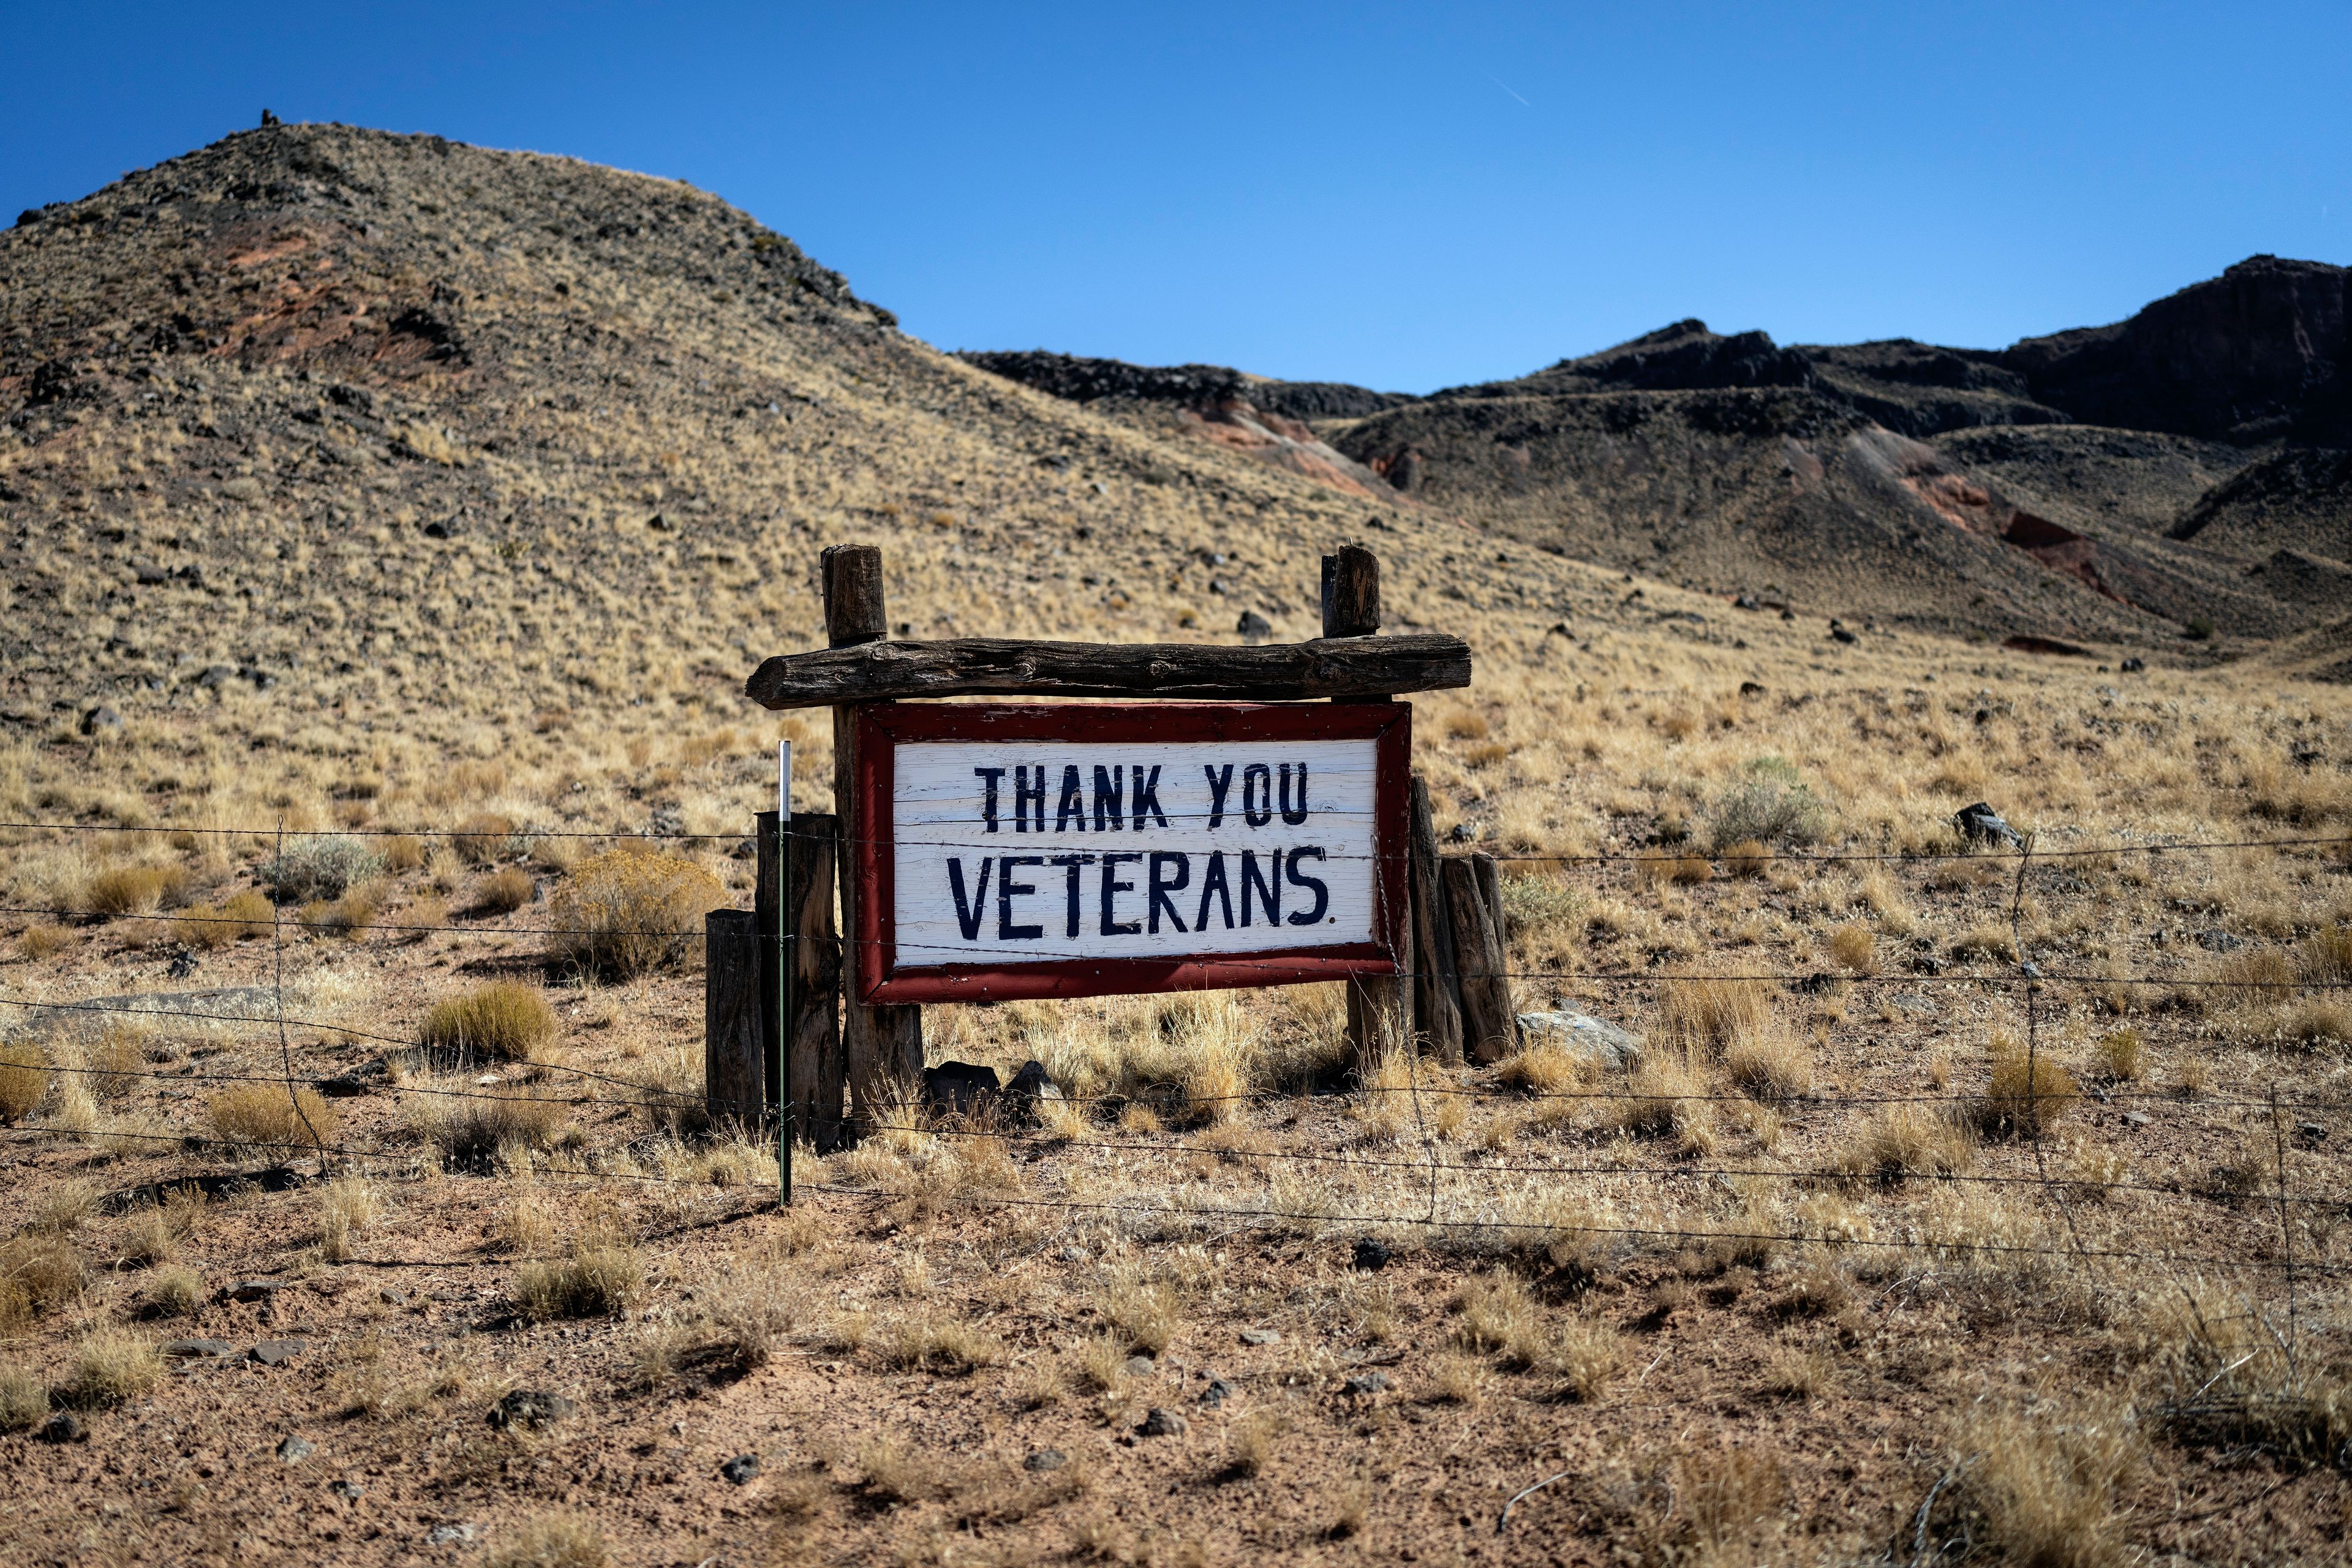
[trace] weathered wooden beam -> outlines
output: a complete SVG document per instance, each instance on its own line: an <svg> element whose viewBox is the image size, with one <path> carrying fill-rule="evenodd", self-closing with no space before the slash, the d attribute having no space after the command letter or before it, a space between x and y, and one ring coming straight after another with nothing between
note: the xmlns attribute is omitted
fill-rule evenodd
<svg viewBox="0 0 2352 1568"><path fill-rule="evenodd" d="M713 1121L756 1128L761 1117L762 1100L759 945L753 911L722 908L706 913L706 1107Z"/></svg>
<svg viewBox="0 0 2352 1568"><path fill-rule="evenodd" d="M1464 1053L1462 1013L1450 919L1446 911L1432 812L1425 780L1416 773L1412 784L1411 845L1412 848L1411 879L1415 960L1413 970L1416 1026L1433 1054L1447 1066L1460 1066Z"/></svg>
<svg viewBox="0 0 2352 1568"><path fill-rule="evenodd" d="M841 1037L852 1114L862 1126L870 1126L896 1084L901 1094L919 1089L924 1061L919 1006L861 1004L858 976L877 956L859 950L856 936L859 897L853 848L862 829L856 809L856 703L879 700L885 693L844 689L802 702L769 703L771 707L831 705L835 744L835 795L839 831L836 858L844 942ZM834 546L820 556L829 650L808 658L857 660L889 651L881 553L877 546Z"/></svg>
<svg viewBox="0 0 2352 1568"><path fill-rule="evenodd" d="M1403 921L1398 975L1360 977L1350 982L1347 994L1348 1037L1351 1068L1360 1079L1370 1080L1381 1060L1396 1051L1412 1049L1410 976L1413 967L1414 927L1408 912ZM1369 639L1380 626L1378 557L1360 545L1349 544L1321 559L1322 631L1326 645L1336 639ZM1388 701L1391 689L1371 695L1369 700Z"/></svg>
<svg viewBox="0 0 2352 1568"><path fill-rule="evenodd" d="M838 835L836 820L829 814L794 812L783 847L790 963L793 965L790 1016L783 1021L784 1041L790 1055L794 1132L824 1154L840 1147L846 1071L838 1023L841 952L834 924L834 869Z"/></svg>
<svg viewBox="0 0 2352 1568"><path fill-rule="evenodd" d="M1454 858L1441 861L1441 872L1459 971L1465 1044L1469 1059L1484 1065L1496 1061L1517 1047L1517 1031L1499 935L1494 929L1490 910L1479 889L1476 869L1469 859Z"/></svg>
<svg viewBox="0 0 2352 1568"><path fill-rule="evenodd" d="M1359 636L1254 647L1091 644L978 638L923 642L877 641L765 659L746 683L746 694L770 710L832 706L878 700L963 696L1041 696L1260 700L1385 698L1393 694L1465 687L1473 678L1467 645L1451 635L1414 634L1377 637Z"/></svg>

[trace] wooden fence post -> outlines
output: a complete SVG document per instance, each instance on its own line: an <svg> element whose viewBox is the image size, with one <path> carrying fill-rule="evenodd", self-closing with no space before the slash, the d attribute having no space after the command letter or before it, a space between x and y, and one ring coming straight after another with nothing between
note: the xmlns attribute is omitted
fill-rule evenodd
<svg viewBox="0 0 2352 1568"><path fill-rule="evenodd" d="M782 958L779 942L781 913L778 899L783 846L779 834L779 814L772 811L755 814L755 873L753 895L754 929L760 946L758 960L760 1034L763 1066L764 1104L777 1107L783 1098L782 1083L783 1026L779 981Z"/></svg>
<svg viewBox="0 0 2352 1568"><path fill-rule="evenodd" d="M894 1082L903 1094L920 1083L923 1052L919 1007L898 1005L867 1006L859 1001L859 980L876 956L860 951L855 856L859 838L875 829L860 821L856 806L856 705L833 708L835 814L840 830L837 866L845 959L842 968L843 1042L852 1116L867 1125ZM824 550L821 563L828 647L840 649L884 639L887 631L881 552L875 545L839 545Z"/></svg>
<svg viewBox="0 0 2352 1568"><path fill-rule="evenodd" d="M1412 1047L1409 978L1414 968L1414 924L1408 910L1397 959L1400 973L1393 976L1360 976L1348 983L1348 1036L1352 1071L1361 1079L1391 1051ZM1326 638L1375 636L1381 624L1378 559L1370 550L1351 543L1321 559L1322 634ZM1387 702L1394 699L1386 695L1355 700Z"/></svg>
<svg viewBox="0 0 2352 1568"><path fill-rule="evenodd" d="M706 913L706 1108L712 1120L756 1127L763 1108L761 1027L759 942L753 911L721 908Z"/></svg>
<svg viewBox="0 0 2352 1568"><path fill-rule="evenodd" d="M837 1014L841 973L841 945L834 926L835 867L839 835L836 818L829 814L794 812L785 846L785 905L793 935L792 1016L782 1022L790 1058L793 1103L789 1109L796 1135L806 1139L821 1154L839 1148L843 1135L842 1115L846 1073Z"/></svg>
<svg viewBox="0 0 2352 1568"><path fill-rule="evenodd" d="M1425 780L1416 773L1412 783L1411 851L1411 892L1414 944L1413 987L1416 1028L1440 1060L1449 1066L1460 1066L1464 1056L1463 1022L1451 924L1446 910L1432 814Z"/></svg>
<svg viewBox="0 0 2352 1568"><path fill-rule="evenodd" d="M1451 858L1442 861L1441 872L1458 967L1465 1050L1472 1060L1483 1064L1498 1060L1516 1046L1517 1022L1508 988L1500 937L1495 929L1491 909L1480 888L1477 870L1471 858Z"/></svg>

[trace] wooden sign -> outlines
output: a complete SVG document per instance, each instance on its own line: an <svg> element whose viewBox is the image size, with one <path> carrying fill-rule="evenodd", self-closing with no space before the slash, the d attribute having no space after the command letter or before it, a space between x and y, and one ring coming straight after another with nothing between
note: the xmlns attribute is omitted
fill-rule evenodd
<svg viewBox="0 0 2352 1568"><path fill-rule="evenodd" d="M1399 973L1408 913L1410 706L1393 703L1292 705L1158 702L1146 704L871 704L857 710L855 847L858 1000L871 1005L1086 995L1274 984Z"/></svg>

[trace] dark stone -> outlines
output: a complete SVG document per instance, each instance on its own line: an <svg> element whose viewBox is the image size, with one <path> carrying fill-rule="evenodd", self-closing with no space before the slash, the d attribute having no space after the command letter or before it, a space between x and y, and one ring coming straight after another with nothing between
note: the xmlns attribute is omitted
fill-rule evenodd
<svg viewBox="0 0 2352 1568"><path fill-rule="evenodd" d="M1756 611L1761 608L1760 603L1753 595L1743 594L1737 596L1734 601L1734 608L1745 611Z"/></svg>
<svg viewBox="0 0 2352 1568"><path fill-rule="evenodd" d="M204 689L213 689L224 685L236 675L235 667L224 664L215 664L207 667L196 679L194 683Z"/></svg>
<svg viewBox="0 0 2352 1568"><path fill-rule="evenodd" d="M314 1087L322 1097L332 1099L362 1097L371 1092L370 1085L354 1075L342 1075L337 1077L318 1080Z"/></svg>
<svg viewBox="0 0 2352 1568"><path fill-rule="evenodd" d="M88 1428L79 1417L69 1412L58 1412L50 1415L35 1433L38 1440L52 1444L63 1444L87 1441L89 1435Z"/></svg>
<svg viewBox="0 0 2352 1568"><path fill-rule="evenodd" d="M2226 952L2237 951L2244 945L2243 940L2226 931L2217 927L2197 931L2194 938L2199 946L2214 952Z"/></svg>
<svg viewBox="0 0 2352 1568"><path fill-rule="evenodd" d="M423 527L422 531L425 537L436 539L446 539L452 536L453 525L449 521L436 519L425 523Z"/></svg>
<svg viewBox="0 0 2352 1568"><path fill-rule="evenodd" d="M227 1342L208 1338L188 1338L170 1342L162 1347L162 1353L166 1357L183 1360L209 1357L215 1358L226 1357L233 1353L233 1348Z"/></svg>
<svg viewBox="0 0 2352 1568"><path fill-rule="evenodd" d="M277 1292L284 1288L282 1282L265 1280L247 1280L236 1283L229 1287L226 1293L226 1300L241 1302L264 1302L271 1300Z"/></svg>
<svg viewBox="0 0 2352 1568"><path fill-rule="evenodd" d="M1222 1378L1213 1378L1200 1396L1199 1402L1205 1407L1214 1408L1222 1405L1234 1392L1232 1385Z"/></svg>
<svg viewBox="0 0 2352 1568"><path fill-rule="evenodd" d="M1859 637L1853 630L1842 626L1832 626L1829 633L1830 638L1843 645L1853 645L1858 643Z"/></svg>
<svg viewBox="0 0 2352 1568"><path fill-rule="evenodd" d="M1255 610L1244 610L1237 619L1235 631L1248 642L1259 641L1271 637L1274 629L1269 620Z"/></svg>
<svg viewBox="0 0 2352 1568"><path fill-rule="evenodd" d="M1158 1370L1155 1359L1149 1353L1139 1352L1129 1357L1123 1365L1123 1371L1130 1376L1150 1376Z"/></svg>
<svg viewBox="0 0 2352 1568"><path fill-rule="evenodd" d="M167 977L176 980L184 980L194 975L201 964L192 949L182 945L173 954L167 968Z"/></svg>
<svg viewBox="0 0 2352 1568"><path fill-rule="evenodd" d="M2145 660L2137 656L2122 659L2119 668L2122 673L2140 673L2146 669Z"/></svg>
<svg viewBox="0 0 2352 1568"><path fill-rule="evenodd" d="M1384 1372L1378 1370L1348 1377L1342 1392L1350 1398L1369 1397L1387 1391L1392 1386L1391 1381Z"/></svg>
<svg viewBox="0 0 2352 1568"><path fill-rule="evenodd" d="M1067 1462L1067 1457L1060 1450L1047 1447L1031 1453L1024 1460L1024 1468L1033 1471L1050 1471L1063 1468Z"/></svg>
<svg viewBox="0 0 2352 1568"><path fill-rule="evenodd" d="M316 1451L316 1445L299 1435L290 1434L281 1439L275 1451L281 1460L289 1464L299 1463L311 1457Z"/></svg>
<svg viewBox="0 0 2352 1568"><path fill-rule="evenodd" d="M518 1427L535 1430L572 1415L578 1409L575 1402L565 1396L550 1392L534 1390L516 1390L507 1393L488 1413L485 1420L493 1427L503 1430Z"/></svg>
<svg viewBox="0 0 2352 1568"><path fill-rule="evenodd" d="M2023 840L1988 803L1979 802L1962 808L1951 820L1963 837L1972 843L2002 844L2011 847L2022 847Z"/></svg>
<svg viewBox="0 0 2352 1568"><path fill-rule="evenodd" d="M345 1478L331 1483L328 1489L346 1502L355 1502L365 1494L366 1489L363 1484Z"/></svg>
<svg viewBox="0 0 2352 1568"><path fill-rule="evenodd" d="M1384 1268L1391 1259L1391 1248L1378 1240L1371 1238L1360 1238L1354 1245L1351 1261L1352 1268L1363 1271L1375 1271Z"/></svg>
<svg viewBox="0 0 2352 1568"><path fill-rule="evenodd" d="M937 1114L971 1115L983 1110L999 1097L1000 1084L995 1069L988 1066L950 1061L924 1069L924 1097L927 1109Z"/></svg>
<svg viewBox="0 0 2352 1568"><path fill-rule="evenodd" d="M395 1307L405 1307L410 1301L410 1295L406 1290L390 1287L385 1287L379 1289L379 1299L386 1304Z"/></svg>
<svg viewBox="0 0 2352 1568"><path fill-rule="evenodd" d="M1061 1101L1065 1097L1039 1061L1032 1060L1025 1063L1003 1087L1003 1095L1013 1110L1034 1119L1038 1104L1046 1101Z"/></svg>
<svg viewBox="0 0 2352 1568"><path fill-rule="evenodd" d="M1164 1407L1151 1407L1137 1430L1139 1436L1184 1436L1188 1429L1188 1424L1182 1416Z"/></svg>
<svg viewBox="0 0 2352 1568"><path fill-rule="evenodd" d="M739 1487L747 1485L760 1475L762 1462L757 1454L742 1454L729 1458L719 1468L720 1476L731 1484Z"/></svg>
<svg viewBox="0 0 2352 1568"><path fill-rule="evenodd" d="M248 1353L253 1361L265 1366L276 1366L283 1364L307 1349L306 1342L299 1340L273 1340L257 1342Z"/></svg>
<svg viewBox="0 0 2352 1568"><path fill-rule="evenodd" d="M1241 1331L1238 1337L1241 1343L1247 1346L1260 1347L1273 1345L1280 1342L1281 1337L1278 1331L1271 1329L1255 1328Z"/></svg>
<svg viewBox="0 0 2352 1568"><path fill-rule="evenodd" d="M1767 694L1767 688L1761 684L1753 680L1744 680L1738 690L1740 697L1760 697Z"/></svg>
<svg viewBox="0 0 2352 1568"><path fill-rule="evenodd" d="M2325 1124L2315 1121L2305 1121L2298 1124L2297 1134L2301 1140L2311 1142L2324 1142L2329 1133Z"/></svg>
<svg viewBox="0 0 2352 1568"><path fill-rule="evenodd" d="M92 735L102 730L120 730L123 721L119 713L110 706L100 705L89 710L83 714L79 725L79 732L86 736Z"/></svg>

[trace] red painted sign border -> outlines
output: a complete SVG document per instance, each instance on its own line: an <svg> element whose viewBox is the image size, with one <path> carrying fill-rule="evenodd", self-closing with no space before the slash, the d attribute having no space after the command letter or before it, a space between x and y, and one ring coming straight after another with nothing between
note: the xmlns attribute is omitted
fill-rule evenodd
<svg viewBox="0 0 2352 1568"><path fill-rule="evenodd" d="M1155 702L1138 704L869 704L857 710L856 794L856 830L852 860L859 889L856 940L877 962L856 964L859 1000L869 1005L1061 998L1297 984L1396 973L1405 938L1410 808L1411 706L1403 703L1265 704ZM1375 739L1376 941L1370 942L1184 959L1061 960L1016 964L898 964L891 839L894 748L898 742L994 740L1129 743L1347 740Z"/></svg>

